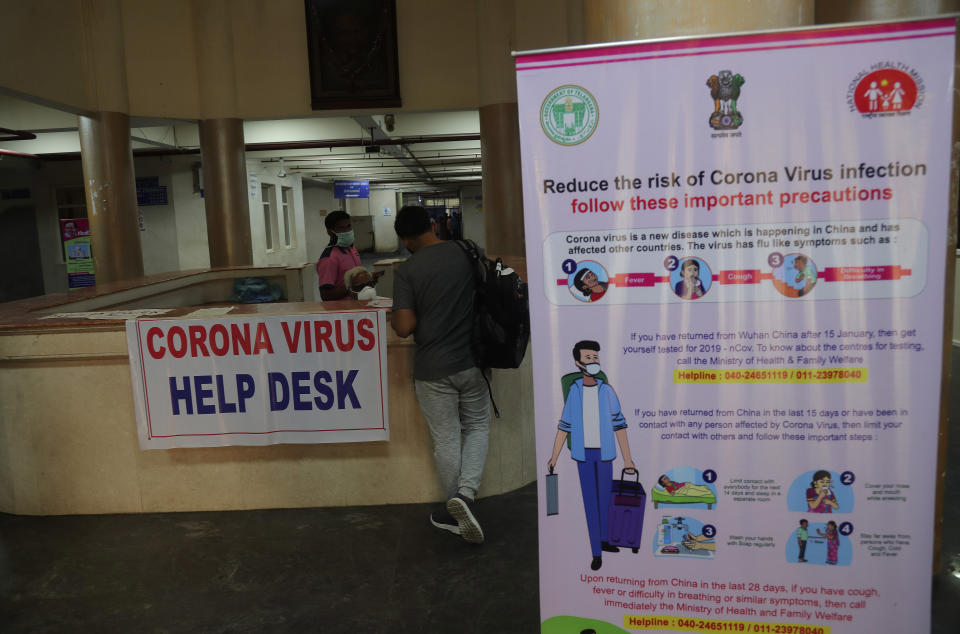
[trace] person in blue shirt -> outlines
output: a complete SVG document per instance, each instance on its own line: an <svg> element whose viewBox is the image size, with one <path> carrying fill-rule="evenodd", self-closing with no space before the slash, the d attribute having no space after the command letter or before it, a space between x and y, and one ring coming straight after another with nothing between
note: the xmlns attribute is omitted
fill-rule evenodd
<svg viewBox="0 0 960 634"><path fill-rule="evenodd" d="M602 552L618 552L619 548L609 544L607 524L613 478L613 463L619 446L627 473L636 473L629 447L625 421L618 398L613 388L597 376L600 372L599 342L585 340L576 343L573 349L574 362L583 375L574 381L565 402L548 468L553 471L560 453L569 435L570 441L571 457L577 463L592 555L591 570L598 570L602 564Z"/></svg>

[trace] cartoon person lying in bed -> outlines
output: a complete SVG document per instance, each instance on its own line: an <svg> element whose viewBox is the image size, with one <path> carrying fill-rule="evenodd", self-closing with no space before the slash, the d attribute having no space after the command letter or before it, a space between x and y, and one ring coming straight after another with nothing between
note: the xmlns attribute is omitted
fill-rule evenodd
<svg viewBox="0 0 960 634"><path fill-rule="evenodd" d="M664 474L658 479L658 483L669 495L676 495L696 497L713 497L713 492L705 485L698 485L685 482L676 482L671 480Z"/></svg>

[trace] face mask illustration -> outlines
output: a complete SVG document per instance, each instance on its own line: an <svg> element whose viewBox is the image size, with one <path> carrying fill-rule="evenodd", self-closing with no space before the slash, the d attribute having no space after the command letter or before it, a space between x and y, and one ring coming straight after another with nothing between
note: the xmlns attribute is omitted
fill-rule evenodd
<svg viewBox="0 0 960 634"><path fill-rule="evenodd" d="M592 376L596 376L601 371L601 367L599 363L590 363L585 365L585 369L588 374Z"/></svg>

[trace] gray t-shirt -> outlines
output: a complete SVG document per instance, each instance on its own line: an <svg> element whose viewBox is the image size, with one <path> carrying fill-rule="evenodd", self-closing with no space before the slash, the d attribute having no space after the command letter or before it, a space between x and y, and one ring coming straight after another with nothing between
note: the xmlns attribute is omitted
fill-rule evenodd
<svg viewBox="0 0 960 634"><path fill-rule="evenodd" d="M393 309L414 309L417 319L414 337L417 345L414 367L414 378L420 380L437 380L474 366L471 343L474 289L475 285L471 263L459 245L454 242L443 242L421 248L408 259L396 267L393 291Z"/></svg>

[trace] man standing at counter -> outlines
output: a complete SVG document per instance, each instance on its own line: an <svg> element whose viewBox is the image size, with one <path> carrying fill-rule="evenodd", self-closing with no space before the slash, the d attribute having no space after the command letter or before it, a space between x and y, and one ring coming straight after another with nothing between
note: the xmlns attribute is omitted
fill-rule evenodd
<svg viewBox="0 0 960 634"><path fill-rule="evenodd" d="M413 256L396 267L393 291L392 327L400 337L413 335L416 343L414 367L415 391L434 443L434 457L441 486L447 499L446 508L431 514L431 523L436 527L459 535L468 542L482 543L485 537L473 511L487 454L490 416L487 385L481 370L475 366L471 349L471 335L474 310L474 276L471 262L455 242L442 241L434 234L429 214L422 206L404 206L397 215L394 231Z"/></svg>

